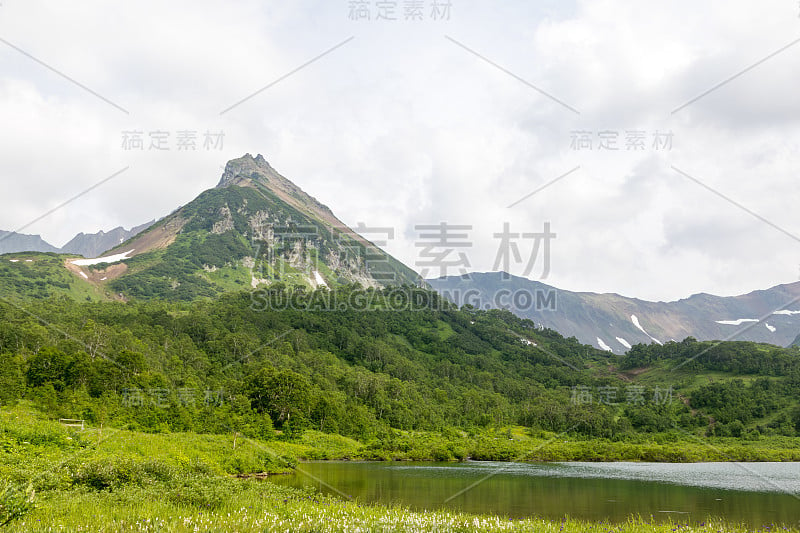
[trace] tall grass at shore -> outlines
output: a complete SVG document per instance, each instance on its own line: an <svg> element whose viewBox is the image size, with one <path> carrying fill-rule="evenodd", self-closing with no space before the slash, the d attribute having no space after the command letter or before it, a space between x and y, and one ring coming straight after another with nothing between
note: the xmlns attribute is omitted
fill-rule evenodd
<svg viewBox="0 0 800 533"><path fill-rule="evenodd" d="M89 531L93 532L304 531L326 532L379 531L473 531L598 532L626 531L638 533L685 531L712 532L748 532L748 528L718 521L693 525L674 522L656 522L648 517L633 517L624 523L592 522L576 520L512 519L439 510L415 511L403 507L374 505L276 485L267 480L243 479L236 476L258 472L277 474L290 470L300 458L342 458L369 452L366 447L349 439L312 432L295 442L251 440L234 433L227 435L203 435L188 433L149 434L108 428L79 431L65 427L24 406L0 410L0 523L7 532ZM407 435L423 457L425 445L437 450L445 444L426 435ZM514 441L508 438L486 436L485 446L530 446L536 439ZM780 525L765 524L763 531L800 531ZM559 441L557 448L576 445Z"/></svg>

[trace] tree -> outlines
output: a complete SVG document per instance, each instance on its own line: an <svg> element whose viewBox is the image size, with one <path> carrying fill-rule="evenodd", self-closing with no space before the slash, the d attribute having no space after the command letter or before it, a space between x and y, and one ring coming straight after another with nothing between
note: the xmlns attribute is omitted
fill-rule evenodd
<svg viewBox="0 0 800 533"><path fill-rule="evenodd" d="M0 357L0 404L7 404L13 402L22 396L25 388L25 380L23 375L21 357L3 353Z"/></svg>
<svg viewBox="0 0 800 533"><path fill-rule="evenodd" d="M67 383L67 372L70 362L68 356L59 350L49 346L43 348L35 355L28 360L28 368L26 372L26 376L29 386L34 387L38 387L48 383L52 384L53 388L59 391L63 390Z"/></svg>
<svg viewBox="0 0 800 533"><path fill-rule="evenodd" d="M247 384L247 394L250 399L252 408L259 412L267 412L278 428L293 419L296 425L306 418L312 405L311 386L304 376L287 369L277 369L266 365L249 377Z"/></svg>

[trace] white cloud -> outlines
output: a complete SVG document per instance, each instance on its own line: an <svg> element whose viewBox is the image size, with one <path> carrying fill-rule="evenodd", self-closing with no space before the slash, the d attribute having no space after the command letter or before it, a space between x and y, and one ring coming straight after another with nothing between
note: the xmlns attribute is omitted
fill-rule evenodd
<svg viewBox="0 0 800 533"><path fill-rule="evenodd" d="M9 0L0 6L0 36L131 112L127 115L1 43L0 114L4 152L0 173L6 191L0 228L13 230L127 165L130 170L27 229L59 245L78 232L133 225L164 215L215 184L227 159L262 152L275 168L333 209L346 222L398 228L388 250L413 267L416 257L414 225L442 222L473 225L471 260L475 270L490 270L498 247L492 236L508 220L517 231L540 231L547 219L556 233L549 282L567 289L611 291L644 298L675 299L700 291L730 295L797 279L800 244L670 169L672 164L791 233L800 234L794 208L798 203L796 162L800 116L796 95L798 44L673 115L669 112L797 38L797 6L785 1L646 4L620 0L501 4L454 0L450 22L349 22L346 2L238 2L235 7L212 1L120 4ZM672 151L571 151L572 130L673 131ZM171 131L173 149L166 153L121 150L122 130ZM176 151L173 137L184 130L225 131L224 150ZM574 113L446 39L447 35L581 112ZM351 36L353 40L228 112L220 112ZM580 164L581 169L509 210L506 206Z"/></svg>

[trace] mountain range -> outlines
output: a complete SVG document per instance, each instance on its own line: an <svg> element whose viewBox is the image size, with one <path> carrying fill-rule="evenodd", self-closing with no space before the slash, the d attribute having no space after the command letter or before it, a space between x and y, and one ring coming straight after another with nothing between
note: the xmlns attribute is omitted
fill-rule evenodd
<svg viewBox="0 0 800 533"><path fill-rule="evenodd" d="M128 229L118 227L107 232L102 231L92 234L79 233L61 248L52 245L45 241L38 235L30 235L0 230L0 254L24 252L37 252L71 254L79 255L89 258L93 258L129 239L152 225L153 221Z"/></svg>
<svg viewBox="0 0 800 533"><path fill-rule="evenodd" d="M42 239L40 235L30 235L0 230L0 254L4 254L22 252L34 252L59 253L60 249L48 243Z"/></svg>
<svg viewBox="0 0 800 533"><path fill-rule="evenodd" d="M235 291L280 286L301 286L308 290L354 285L376 288L398 285L427 285L458 305L470 304L481 309L502 308L593 347L620 354L640 343L665 343L692 337L698 340L744 340L784 346L800 342L800 281L731 298L701 293L675 302L651 302L619 295L569 291L503 273L482 273L423 280L412 270L339 220L331 210L276 171L261 155L246 155L228 162L218 184L158 221L127 230L122 228L90 235L81 233L59 250L36 236L14 234L0 239L0 252L8 254L0 264L0 294L45 297L65 293L74 298L94 300L168 299L189 301Z"/></svg>
<svg viewBox="0 0 800 533"><path fill-rule="evenodd" d="M745 340L785 346L797 341L800 328L800 281L733 297L721 297L703 293L673 302L653 302L612 294L602 294L562 290L539 282L498 272L454 276L425 280L433 288L458 305L469 304L482 309L505 308L524 318L532 319L537 325L556 330L566 337L575 336L581 343L622 354L635 344L664 343L693 337L699 340Z"/></svg>
<svg viewBox="0 0 800 533"><path fill-rule="evenodd" d="M37 256L26 253L17 254L0 266L0 278L14 279L14 291L29 291L38 296L67 292L75 296L101 299L162 298L187 301L239 290L256 288L276 283L313 289L354 284L375 288L393 285L415 285L421 281L416 273L341 222L328 208L273 169L263 157L247 155L228 163L216 187L202 193L192 201L126 239L118 232L101 235L106 241L85 236L75 239L73 245L104 247L100 242L113 242L103 256L92 259L78 259L53 255ZM63 272L72 272L68 282L63 279Z"/></svg>

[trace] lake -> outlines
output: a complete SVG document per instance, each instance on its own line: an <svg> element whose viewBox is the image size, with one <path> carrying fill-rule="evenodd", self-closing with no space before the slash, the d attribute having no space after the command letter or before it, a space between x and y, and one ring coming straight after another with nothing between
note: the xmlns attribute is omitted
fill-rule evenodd
<svg viewBox="0 0 800 533"><path fill-rule="evenodd" d="M424 463L313 462L301 464L293 475L271 477L270 482L297 487L314 487L328 494L342 493L364 502L387 504L395 503L419 510L446 509L519 518L534 516L559 519L567 515L576 519L622 521L632 514L656 519L698 523L717 516L754 527L773 523L800 525L800 463L697 463L685 464L663 463L500 463L496 462Z"/></svg>

